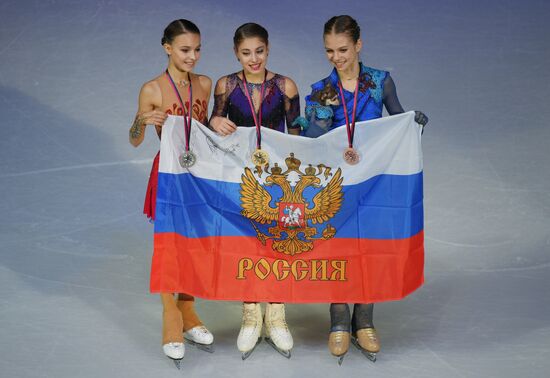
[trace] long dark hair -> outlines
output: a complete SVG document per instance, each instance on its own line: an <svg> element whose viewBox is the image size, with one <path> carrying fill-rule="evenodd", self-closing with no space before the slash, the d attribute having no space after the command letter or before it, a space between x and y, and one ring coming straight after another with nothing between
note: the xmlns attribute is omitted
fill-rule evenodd
<svg viewBox="0 0 550 378"><path fill-rule="evenodd" d="M330 19L325 23L324 27L324 31L323 35L334 33L346 33L356 44L360 37L360 28L355 19L348 15L341 15L339 16L335 16Z"/></svg>
<svg viewBox="0 0 550 378"><path fill-rule="evenodd" d="M199 28L192 22L188 20L184 19L173 20L164 30L164 33L160 43L163 45L167 43L171 44L176 37L181 34L191 33L200 35Z"/></svg>
<svg viewBox="0 0 550 378"><path fill-rule="evenodd" d="M233 40L235 49L237 49L238 45L246 38L252 38L256 37L263 41L268 46L268 33L266 29L260 25L255 23L246 23L237 28L235 32Z"/></svg>

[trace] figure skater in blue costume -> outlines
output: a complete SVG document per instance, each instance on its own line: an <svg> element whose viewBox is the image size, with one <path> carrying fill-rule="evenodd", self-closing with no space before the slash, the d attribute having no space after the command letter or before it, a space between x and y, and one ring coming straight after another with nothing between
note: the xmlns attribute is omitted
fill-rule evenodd
<svg viewBox="0 0 550 378"><path fill-rule="evenodd" d="M324 42L327 59L335 67L329 76L313 84L311 94L306 97L306 118L301 117L294 123L302 125L303 135L310 137L317 137L335 128L347 124L343 101L351 119L354 100L356 104L355 118L358 122L382 117L383 107L391 115L404 112L397 96L396 87L389 72L368 67L358 60L362 45L360 34L360 28L355 20L348 15L334 16L324 25ZM376 354L380 349L380 342L373 321L373 303L365 304L355 303L352 317L347 303L332 303L330 306L331 326L328 344L330 352L339 359L340 364L348 350L351 341L372 361L376 361ZM424 127L428 123L428 116L416 110L415 121Z"/></svg>

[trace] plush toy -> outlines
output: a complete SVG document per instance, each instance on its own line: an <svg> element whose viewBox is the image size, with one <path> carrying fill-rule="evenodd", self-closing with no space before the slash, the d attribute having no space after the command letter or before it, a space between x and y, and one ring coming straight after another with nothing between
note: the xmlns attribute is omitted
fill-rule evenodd
<svg viewBox="0 0 550 378"><path fill-rule="evenodd" d="M338 93L329 81L321 90L314 93L310 96L305 112L307 118L299 117L293 122L293 125L300 125L305 136L314 138L324 134L329 130L332 124L333 113L331 105L336 106L340 104L338 97Z"/></svg>

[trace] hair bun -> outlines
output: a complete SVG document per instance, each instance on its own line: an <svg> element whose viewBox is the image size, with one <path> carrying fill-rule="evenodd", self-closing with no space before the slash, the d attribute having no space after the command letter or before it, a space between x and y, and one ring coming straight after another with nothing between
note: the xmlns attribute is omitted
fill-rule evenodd
<svg viewBox="0 0 550 378"><path fill-rule="evenodd" d="M168 44L172 43L177 36L181 34L191 33L195 34L200 35L200 32L197 26L192 22L188 20L184 19L173 20L165 29L160 43L164 44L168 43Z"/></svg>

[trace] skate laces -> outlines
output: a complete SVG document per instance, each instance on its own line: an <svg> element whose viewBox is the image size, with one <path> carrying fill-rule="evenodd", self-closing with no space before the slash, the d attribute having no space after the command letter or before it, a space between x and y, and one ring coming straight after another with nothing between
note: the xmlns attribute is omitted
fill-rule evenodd
<svg viewBox="0 0 550 378"><path fill-rule="evenodd" d="M337 331L335 332L331 332L331 336L334 342L337 343L341 343L345 340L344 339L348 337L349 333L344 331Z"/></svg>
<svg viewBox="0 0 550 378"><path fill-rule="evenodd" d="M367 337L373 341L377 341L377 334L375 329L373 328L368 328L364 329L364 331L367 336Z"/></svg>
<svg viewBox="0 0 550 378"><path fill-rule="evenodd" d="M200 325L200 326L195 327L191 330L196 330L196 332L202 333L206 334L210 332L208 330L204 325Z"/></svg>
<svg viewBox="0 0 550 378"><path fill-rule="evenodd" d="M288 326L286 322L284 307L282 306L273 306L272 304L270 311L270 315L268 319L266 319L270 326L276 328L283 328L284 330L288 330Z"/></svg>
<svg viewBox="0 0 550 378"><path fill-rule="evenodd" d="M254 307L250 307L244 306L243 309L243 320L242 322L244 326L255 327L257 322L256 315L256 309L254 305Z"/></svg>

